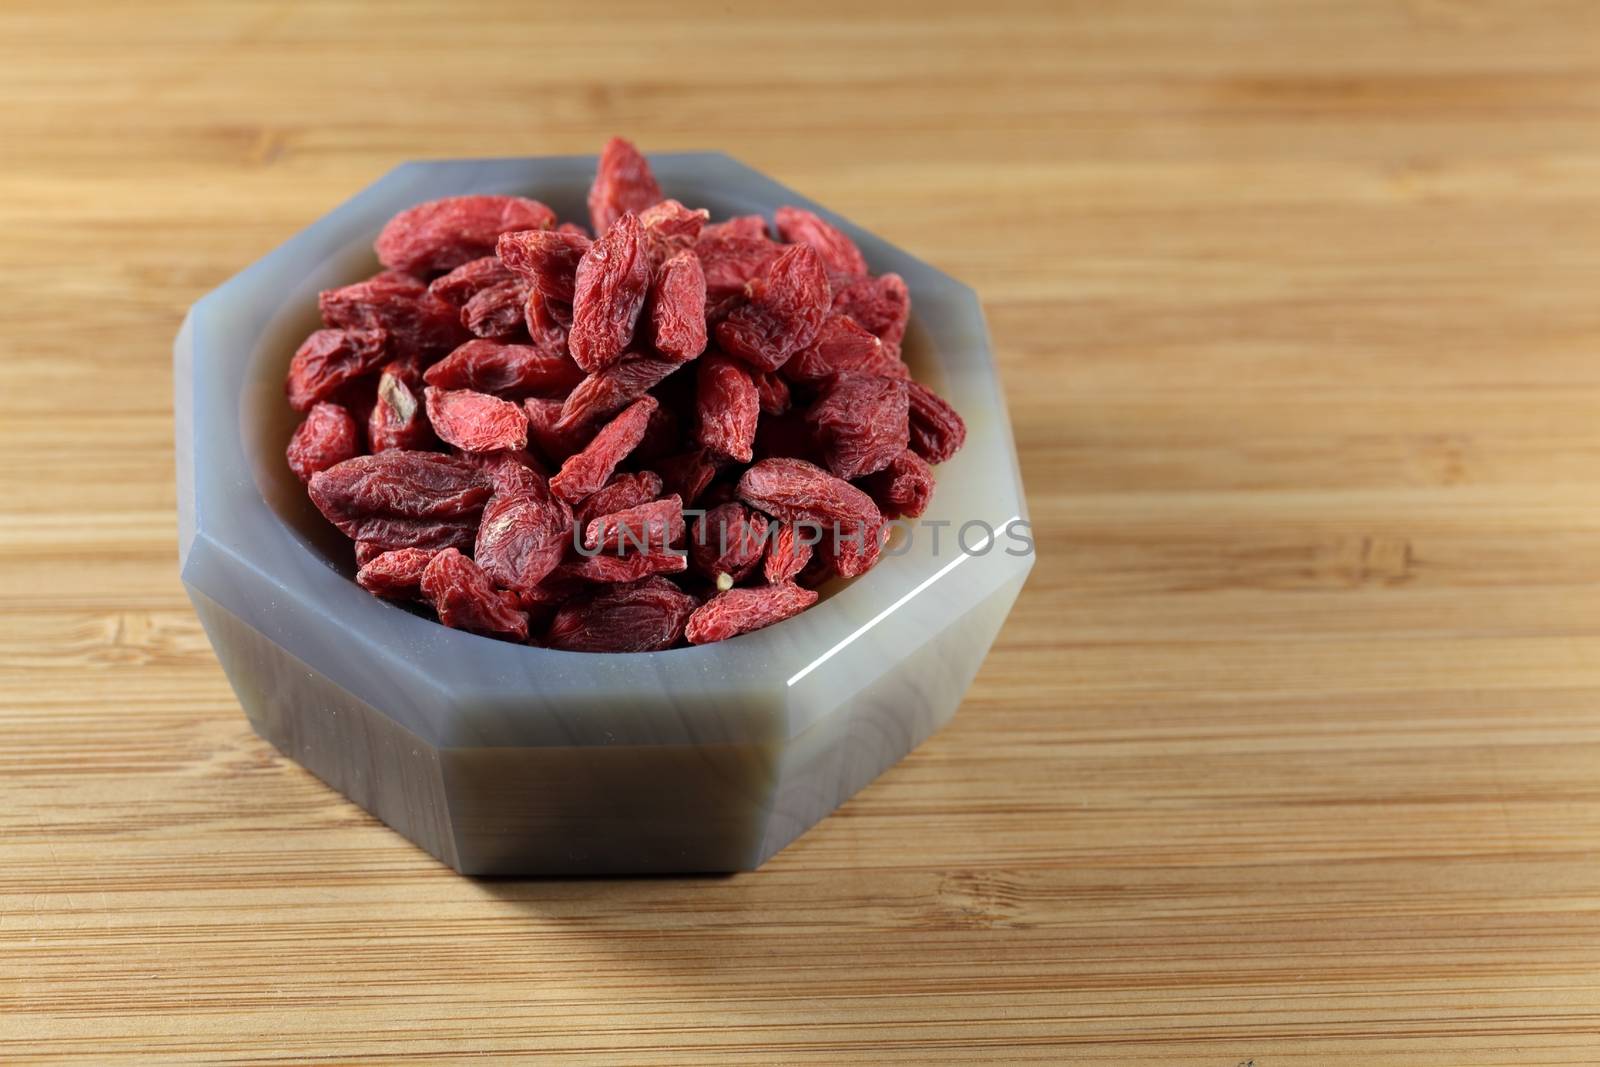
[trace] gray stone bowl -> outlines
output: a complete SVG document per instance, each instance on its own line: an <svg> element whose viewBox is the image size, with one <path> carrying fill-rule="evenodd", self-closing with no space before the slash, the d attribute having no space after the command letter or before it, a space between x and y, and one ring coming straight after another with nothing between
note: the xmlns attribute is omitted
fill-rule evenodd
<svg viewBox="0 0 1600 1067"><path fill-rule="evenodd" d="M468 875L726 871L755 868L924 740L954 713L1033 564L1015 451L980 304L968 287L723 154L653 155L665 194L711 210L714 219L795 204L817 211L855 238L875 272L897 271L909 284L914 314L904 349L916 375L951 401L970 426L965 449L941 467L927 525L897 532L882 563L793 620L721 643L649 654L594 655L519 646L452 630L367 594L354 583L352 550L312 507L282 457L295 422L281 385L291 352L317 322L316 293L375 272L372 240L390 215L419 201L465 193L518 193L540 198L567 218L582 219L593 156L405 163L194 304L174 345L181 578L252 727L274 746L443 862Z"/></svg>

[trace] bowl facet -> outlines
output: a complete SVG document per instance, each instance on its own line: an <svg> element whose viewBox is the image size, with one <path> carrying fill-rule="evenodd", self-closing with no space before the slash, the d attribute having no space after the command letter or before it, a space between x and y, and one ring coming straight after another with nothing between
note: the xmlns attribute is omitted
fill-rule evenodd
<svg viewBox="0 0 1600 1067"><path fill-rule="evenodd" d="M254 729L285 753L444 862L471 874L631 873L749 869L758 865L909 751L952 716L1033 564L1017 461L981 308L970 288L720 153L652 155L664 192L721 218L794 204L813 209L856 239L874 272L899 272L911 291L913 316L904 351L915 375L949 400L968 422L967 445L940 469L932 506L919 522L897 532L880 565L792 620L721 643L649 654L591 655L523 647L452 630L369 595L353 583L349 545L317 514L282 458L296 419L281 391L288 357L317 322L316 293L376 271L371 242L390 215L419 201L466 193L519 193L546 201L565 218L580 218L595 159L578 157L416 162L401 166L194 304L175 344L181 566L191 600Z"/></svg>

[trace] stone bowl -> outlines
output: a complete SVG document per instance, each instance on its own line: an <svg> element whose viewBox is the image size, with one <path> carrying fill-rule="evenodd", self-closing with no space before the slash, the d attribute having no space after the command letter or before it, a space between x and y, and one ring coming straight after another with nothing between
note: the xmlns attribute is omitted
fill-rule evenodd
<svg viewBox="0 0 1600 1067"><path fill-rule="evenodd" d="M595 655L519 646L453 630L369 595L354 583L351 548L313 508L282 458L296 420L281 385L292 350L317 323L316 293L375 272L372 240L390 215L419 201L465 193L518 193L540 198L566 218L581 219L594 157L422 161L400 166L194 304L174 344L181 578L252 727L275 747L446 864L473 875L701 872L754 869L924 740L954 714L1033 564L1018 464L982 312L973 290L724 154L691 153L650 158L666 194L724 217L796 204L815 210L855 238L875 272L896 271L909 283L913 315L904 350L916 376L950 400L970 426L965 449L940 468L926 525L897 532L881 564L794 619L722 643L646 654Z"/></svg>

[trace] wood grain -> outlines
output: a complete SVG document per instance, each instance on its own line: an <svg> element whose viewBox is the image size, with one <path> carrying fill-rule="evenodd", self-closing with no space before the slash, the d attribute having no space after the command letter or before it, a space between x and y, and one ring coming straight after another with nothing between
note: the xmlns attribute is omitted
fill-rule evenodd
<svg viewBox="0 0 1600 1067"><path fill-rule="evenodd" d="M10 1063L444 1061L470 1054L553 1063L1059 1063L1152 1065L1593 1064L1600 1050L1600 8L1579 1L1353 0L871 5L825 1L782 12L716 4L67 3L0 5L0 353L7 385L0 443L0 1061ZM955 723L756 874L716 879L469 882L438 866L253 738L175 577L169 343L186 304L398 161L411 157L589 152L613 130L656 150L723 147L971 282L985 298L1008 389L1041 555L1029 586Z"/></svg>

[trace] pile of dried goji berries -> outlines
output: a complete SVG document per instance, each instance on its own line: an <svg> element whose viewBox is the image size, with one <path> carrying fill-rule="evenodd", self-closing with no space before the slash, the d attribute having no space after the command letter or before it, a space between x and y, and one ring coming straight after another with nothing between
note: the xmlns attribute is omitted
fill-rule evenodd
<svg viewBox="0 0 1600 1067"><path fill-rule="evenodd" d="M288 461L323 514L355 542L359 584L376 595L427 605L444 625L569 651L648 651L716 641L786 619L814 603L820 582L862 574L879 559L888 519L922 514L934 487L931 468L962 445L965 425L948 404L911 378L899 352L909 315L909 294L900 276L872 275L849 237L807 210L784 206L775 213L776 241L759 215L721 221L664 197L644 157L617 138L605 148L588 201L594 238L535 200L508 196L460 196L418 205L392 218L375 243L384 272L319 296L323 325L294 354L286 383L289 402L306 417L288 445Z"/></svg>

